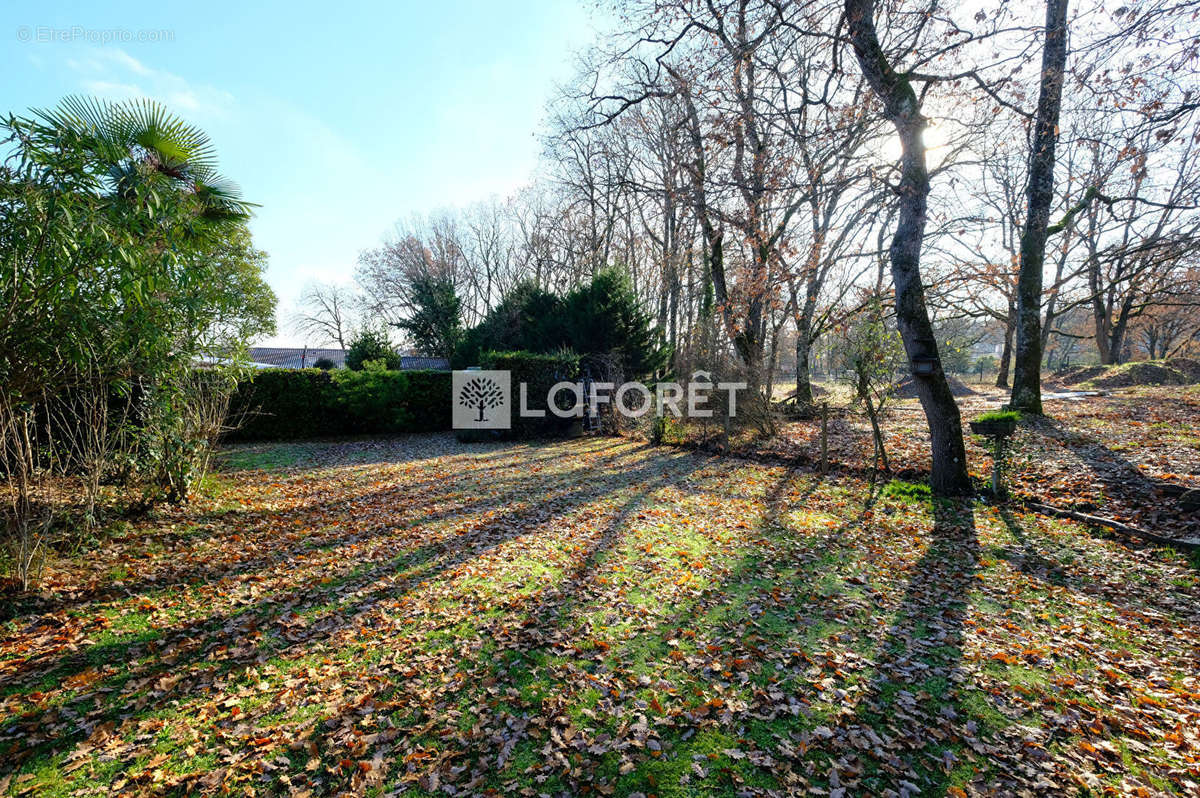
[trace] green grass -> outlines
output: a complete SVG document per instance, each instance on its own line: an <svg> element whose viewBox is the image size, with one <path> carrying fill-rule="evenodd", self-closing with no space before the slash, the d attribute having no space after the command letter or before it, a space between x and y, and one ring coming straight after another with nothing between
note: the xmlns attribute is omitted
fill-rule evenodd
<svg viewBox="0 0 1200 798"><path fill-rule="evenodd" d="M308 453L306 444L260 444L236 447L225 453L222 464L224 468L233 471L249 470L264 471L277 471L293 468L306 459Z"/></svg>
<svg viewBox="0 0 1200 798"><path fill-rule="evenodd" d="M1019 421L1021 417L1021 412L1014 410L997 410L984 413L975 418L974 421L979 422L1015 422Z"/></svg>
<svg viewBox="0 0 1200 798"><path fill-rule="evenodd" d="M932 497L931 487L926 483L909 482L896 479L892 479L883 488L882 495L888 498L903 502L928 502Z"/></svg>

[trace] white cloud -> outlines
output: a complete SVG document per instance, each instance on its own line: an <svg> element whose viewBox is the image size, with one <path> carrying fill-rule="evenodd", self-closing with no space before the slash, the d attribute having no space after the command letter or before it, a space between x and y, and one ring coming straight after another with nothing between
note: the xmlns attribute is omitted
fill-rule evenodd
<svg viewBox="0 0 1200 798"><path fill-rule="evenodd" d="M213 119L226 116L234 102L234 96L226 91L207 85L191 83L182 77L171 72L150 67L120 48L90 48L78 56L66 60L66 65L80 80L82 87L91 94L116 99L147 97L160 101L175 112L192 117Z"/></svg>

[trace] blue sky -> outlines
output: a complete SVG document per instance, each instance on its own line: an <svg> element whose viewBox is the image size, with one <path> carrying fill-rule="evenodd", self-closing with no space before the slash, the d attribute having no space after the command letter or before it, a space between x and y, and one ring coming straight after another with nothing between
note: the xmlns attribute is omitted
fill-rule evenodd
<svg viewBox="0 0 1200 798"><path fill-rule="evenodd" d="M0 6L0 77L5 112L52 106L65 94L154 97L208 132L217 147L222 173L240 184L246 199L262 204L252 225L256 243L270 254L269 281L280 297L281 316L289 311L300 288L309 280L350 279L359 250L379 245L399 218L508 193L528 180L540 150L538 132L555 85L572 75L574 52L594 39L595 14L573 0L414 2L124 2L50 3L6 0ZM284 326L276 342L295 341Z"/></svg>

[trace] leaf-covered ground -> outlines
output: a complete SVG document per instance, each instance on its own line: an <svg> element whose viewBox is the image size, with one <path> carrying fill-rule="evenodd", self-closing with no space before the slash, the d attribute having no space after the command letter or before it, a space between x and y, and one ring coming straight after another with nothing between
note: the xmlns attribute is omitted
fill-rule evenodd
<svg viewBox="0 0 1200 798"><path fill-rule="evenodd" d="M1081 793L1196 794L1200 783L1200 565L1170 550L1100 538L1076 526L979 504L935 504L898 482L873 498L865 483L609 438L530 445L460 445L447 435L377 441L233 448L210 496L181 512L138 524L85 557L57 564L39 601L9 607L0 632L0 794L184 793L482 795L940 795Z"/></svg>
<svg viewBox="0 0 1200 798"><path fill-rule="evenodd" d="M1100 515L1169 537L1200 540L1200 512L1180 501L1179 493L1200 488L1200 387L1137 387L1077 398L1051 398L1046 401L1047 418L1024 421L1010 446L1008 482L1016 496L1067 509ZM892 468L915 476L929 471L929 439L919 402L910 399L897 402L883 424ZM872 448L869 425L859 409L849 407L843 392L835 392L828 444L832 464L862 471L870 468ZM734 444L745 453L820 462L819 421L803 421L783 425L777 438L765 442L756 440ZM964 423L1009 401L1006 392L972 383L978 394L959 399ZM981 486L990 480L991 444L987 439L967 434L970 470ZM1054 389L1046 388L1048 396L1062 396Z"/></svg>

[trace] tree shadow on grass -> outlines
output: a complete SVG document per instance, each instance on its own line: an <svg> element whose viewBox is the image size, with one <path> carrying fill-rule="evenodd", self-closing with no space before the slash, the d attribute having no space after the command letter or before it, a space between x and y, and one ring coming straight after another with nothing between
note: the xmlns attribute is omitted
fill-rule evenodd
<svg viewBox="0 0 1200 798"><path fill-rule="evenodd" d="M1108 575L1099 565L1087 570L1087 553L1065 541L1055 541L1055 546L1042 536L1033 535L1006 506L999 509L1000 518L1017 545L994 549L994 554L1010 563L1017 571L1048 586L1087 596L1117 608L1138 613L1147 612L1160 617L1159 621L1147 616L1142 623L1168 624L1195 622L1195 615L1190 620L1180 606L1186 600L1177 586L1167 583L1135 589L1123 576L1107 580ZM1129 545L1128 541L1121 539L1122 545ZM1152 570L1148 576L1158 576ZM1146 565L1151 570L1155 565Z"/></svg>
<svg viewBox="0 0 1200 798"><path fill-rule="evenodd" d="M120 587L120 597L135 596L147 590L157 591L182 584L227 582L233 585L241 577L269 573L288 582L282 591L248 603L238 616L272 607L303 607L323 595L355 590L396 571L400 563L407 571L434 560L448 567L565 515L628 484L652 484L665 468L674 468L680 463L704 463L701 459L667 452L636 467L599 473L586 480L562 479L520 507L490 497L467 501L386 524L371 525L352 530L339 527L324 535L262 550L253 539L245 542L251 553L248 558L231 563L197 562L172 573L171 578L125 583ZM406 532L395 541L402 550L376 561L357 561L353 555L342 559L335 569L312 575L312 581L293 585L298 553L336 552L340 547L354 547L363 541L386 540ZM491 481L509 498L528 495L531 490L531 475L520 473ZM47 659L29 658L22 667L9 672L8 679L16 684L28 670L46 671ZM461 519L461 524L429 540L426 526L449 519ZM386 504L397 496L393 488L364 495L368 503ZM223 615L208 619L200 618L183 624L183 630L189 633L227 618ZM83 597L63 603L67 606L99 600L94 594L91 599ZM428 542L407 547L409 532ZM62 662L83 662L83 658L71 652ZM276 543L268 530L261 544ZM65 678L61 665L48 667ZM503 507L504 513L487 512ZM370 567L355 574L363 564Z"/></svg>
<svg viewBox="0 0 1200 798"><path fill-rule="evenodd" d="M502 474L512 469L511 461L477 468L472 457L449 476L416 479L385 488L354 492L341 491L337 499L316 501L291 508L287 513L308 533L281 547L278 528L271 523L279 514L270 510L232 510L215 517L197 516L195 524L220 526L216 536L237 535L238 545L221 553L223 557L196 556L190 551L197 539L183 540L174 556L160 559L161 569L146 574L147 561L139 578L92 586L65 597L32 597L0 608L0 619L28 623L45 614L51 614L95 602L116 600L143 593L230 579L287 565L297 557L339 546L353 545L376 536L470 514L526 498L538 483L537 470L579 458L569 450L558 450L551 443L534 446L535 456L522 460L520 474ZM525 521L545 520L557 501L568 505L589 492L601 493L625 477L605 471L642 453L643 448L611 444L588 449L597 455L572 469L582 478L576 483L569 479L554 479L534 505L520 512ZM404 506L406 502L424 505L417 513L402 512L384 522L363 527L362 519L375 517L374 513L355 514L355 507ZM471 489L483 478L497 496L471 497L467 491L455 497L455 488ZM139 535L144 543L164 536ZM512 457L512 445L504 444L507 457ZM437 502L438 509L427 508Z"/></svg>
<svg viewBox="0 0 1200 798"><path fill-rule="evenodd" d="M658 489L680 482L709 461L688 456L653 460L642 475L626 472L620 478L633 486L631 491L600 511L603 524L581 535L582 543L573 550L571 567L539 589L511 600L498 600L492 610L499 610L499 617L472 615L468 595L455 597L461 611L444 625L455 632L446 642L450 650L422 653L423 667L407 672L403 667L378 680L364 701L387 709L393 728L407 729L406 746L437 745L437 736L427 740L419 728L446 721L446 715L433 715L432 706L452 706L461 701L463 691L473 691L494 678L491 670L507 651L531 655L560 656L572 650L571 607L593 582L602 560L621 542L631 520ZM489 735L472 739L471 757L477 761L502 762L515 745L524 739L530 718L514 713L508 704L512 687L494 694L502 697L478 703L480 713L486 705L495 716L493 727L507 730L504 736ZM355 701L344 713L323 719L320 747L332 762L353 754L341 747L341 738L356 739L354 729L363 719L358 709L363 701ZM457 643L473 635L450 621L460 618L489 644L488 656L465 660L457 656ZM353 781L352 774L322 774L321 790ZM435 675L443 668L455 671L456 678L438 679ZM422 574L421 585L428 583L437 574ZM510 684L519 678L517 673L509 672Z"/></svg>
<svg viewBox="0 0 1200 798"><path fill-rule="evenodd" d="M796 624L798 615L830 572L846 570L855 554L845 535L869 517L868 506L836 528L798 528L787 516L790 511L803 511L806 500L822 485L822 477L788 469L757 499L762 510L745 526L737 545L740 552L718 578L679 598L645 626L601 654L592 651L595 673L609 689L599 696L590 718L619 718L628 712L629 690L651 693L665 686L656 682L665 669L674 687L682 691L683 708L672 703L669 711L676 721L614 730L626 767L618 768L614 752L594 772L570 770L572 791L595 786L594 778L621 794L667 789L685 775L694 779L693 761L704 760L709 774L691 786L704 794L734 794L739 783L754 783L765 789L799 789L803 784L794 770L778 775L749 760L732 758L724 749L740 747L738 738L750 734L763 756L806 720L790 716L773 720L772 699L756 690L759 706L733 712L718 701L740 678L738 673L757 672L762 680L774 677L765 655L796 647L796 657L807 657L806 650L826 629L826 622L814 617L811 624ZM570 629L591 611L603 606L603 595L584 593L560 616ZM577 687L554 696L546 714L564 717L588 702ZM552 737L545 747L566 762L573 755L572 744ZM843 609L832 599L821 618L838 616ZM662 718L668 710L650 705L645 712L651 718ZM641 736L662 746L661 756L643 746ZM799 698L807 704L806 686L796 685ZM806 480L796 491L797 479Z"/></svg>
<svg viewBox="0 0 1200 798"><path fill-rule="evenodd" d="M637 483L643 496L662 480L682 477L706 462L691 456L661 456L645 462L641 468L607 473L580 484L567 479L552 503L535 504L518 513L479 523L465 533L408 550L362 567L351 562L322 580L293 585L295 589L248 602L244 607L199 618L165 631L151 648L139 641L95 644L61 656L26 661L11 686L28 689L48 680L60 683L85 673L99 661L131 660L115 677L102 679L58 708L31 712L20 718L10 718L0 736L7 767L54 755L106 722L130 721L170 707L193 692L208 693L214 683L227 684L268 657L296 658L352 628L372 625L380 602L420 591L434 578L519 536L551 524L622 486ZM90 712L93 700L129 686L136 691L151 686L153 699L140 701L136 710L120 703L101 713ZM279 636L284 644L272 651L262 651L253 638L265 631ZM31 731L59 724L60 733L35 748ZM310 607L318 612L298 631L291 620ZM529 474L511 477L511 488L519 493ZM611 540L603 535L593 541L595 557Z"/></svg>
<svg viewBox="0 0 1200 798"><path fill-rule="evenodd" d="M756 603L757 588L775 564L752 541L765 535L787 535L779 516L784 512L783 491L794 483L795 472L787 471L766 491L761 522L746 526L743 545L748 553L732 564L723 577L694 592L682 593L667 606L645 607L619 599L610 580L632 561L617 562L616 571L605 567L605 559L624 544L643 508L663 506L656 496L657 490L687 482L689 497L705 494L703 478L697 485L684 473L648 484L625 502L561 580L521 604L519 624L509 615L489 622L483 636L497 645L490 662L459 687L450 703L479 701L478 685L495 681L498 694L511 697L492 705L491 728L504 730L499 736L475 742L467 755L469 772L453 773L447 763L413 761L390 775L431 785L434 773L467 788L518 789L521 767L505 769L514 756L524 764L532 756L539 762L537 778L543 792L567 791L573 795L599 786L622 794L650 790L656 782L666 787L676 767L690 768L691 754L709 748L695 748L697 741L668 739L669 730L641 720L629 727L630 691L652 691L646 668L657 675L663 667L687 670L674 637L688 638L687 647L747 638L743 624L764 621L765 609ZM609 608L623 607L615 623L626 628L612 644L591 641L593 622ZM554 685L532 713L512 689L541 683ZM580 759L580 725L595 726L590 733L613 744ZM751 642L722 653L722 660L754 661ZM788 497L800 503L818 487L819 477ZM670 746L670 756L659 759L644 747L648 741ZM696 721L711 734L721 733L714 717ZM729 678L718 669L703 675L717 683ZM830 544L841 530L828 530L821 538ZM663 713L641 702L646 715L656 717ZM796 585L820 577L815 567Z"/></svg>
<svg viewBox="0 0 1200 798"><path fill-rule="evenodd" d="M980 551L972 506L968 501L933 500L934 523L930 543L919 561L911 567L908 585L876 652L870 689L857 705L856 716L874 726L892 728L896 733L889 742L899 754L878 762L879 774L866 780L865 785L871 790L894 789L913 784L922 795L942 795L951 786L950 761L946 755L964 732L954 723L964 712L959 700L960 686L965 678L961 668L969 596L980 566Z"/></svg>
<svg viewBox="0 0 1200 798"><path fill-rule="evenodd" d="M1158 498L1156 485L1136 465L1095 436L1068 427L1057 419L1044 417L1035 421L1035 429L1082 463L1102 486L1106 495L1117 497L1125 503L1147 513L1152 519L1161 513L1161 518L1170 521L1182 533L1200 535L1200 517L1186 511L1175 497ZM1186 486L1176 486L1181 492Z"/></svg>
<svg viewBox="0 0 1200 798"><path fill-rule="evenodd" d="M617 473L561 475L550 484L553 500L492 519L486 512L490 500L464 503L476 516L458 533L418 547L406 544L357 566L350 552L326 585L297 573L293 589L260 598L235 612L212 613L201 628L173 628L153 652L142 646L126 680L96 686L121 688L133 679L150 684L149 692L132 691L91 721L134 724L174 706L208 735L215 731L249 764L267 758L237 740L309 733L330 770L319 791L350 784L353 770L334 777L337 762L358 757L357 741L387 729L397 747L386 765L391 776L457 771L457 786L479 777L475 788L502 787L552 754L561 755L561 789L579 793L595 757L569 731L583 721L570 713L580 707L614 724L610 739L631 736L628 691L637 689L638 662L666 662L681 629L723 646L718 653L688 661L704 690L736 679L734 661L769 664L762 654L795 647L794 661L819 656L820 645L846 653L848 631L831 637L823 622L843 624L848 612L877 613L882 590L865 588L862 597L826 591L824 578L856 579L864 574L862 546L873 542L861 527L875 500L872 494L858 513L849 504L840 526L792 518L821 483L818 476L787 471L762 489L696 474L713 460L665 452L623 471L620 457L605 465ZM853 752L853 729L903 728L893 756L874 758L860 784L878 794L907 780L929 794L944 793L954 782L943 754L963 741L962 715L970 714L959 699L966 605L980 558L970 506L935 503L932 541L906 573L903 594L874 654L855 662L877 678L824 746L831 762ZM593 612L611 606L605 559L622 546L634 524L654 524L663 488L691 499L730 503L717 517L742 532L735 560L699 592L661 594L671 609L636 620L631 638L618 635L610 650L585 637ZM312 655L335 655L384 657L356 682L335 714L276 726L253 707L237 719L204 717L189 697L210 701L238 693L267 657L295 665ZM684 738L673 723L649 736L668 747L659 759L644 748L630 749L638 770L622 775L610 759L596 771L620 792L642 791L676 777L699 756L766 783L770 766L728 761L723 749L743 746L738 738L792 739L793 720L762 720L766 708L726 716L706 707L711 692L682 706L702 733ZM530 591L484 598L456 588L453 608L405 604L462 573L460 566L523 535L557 535L563 526L585 526L564 568ZM43 765L90 730L77 725L101 693L72 697L69 714L44 712L26 719L30 724L59 723L69 732L32 754L27 766ZM503 487L512 496L541 484L529 473L513 473ZM268 651L244 644L254 627L280 644ZM108 658L132 652L98 642L80 653ZM803 702L815 701L815 688L800 681L785 688ZM752 516L739 517L735 497L763 504ZM363 634L378 632L388 645L382 652L360 642ZM365 525L358 534L385 540L395 529ZM549 671L549 695L522 696ZM441 750L446 758L404 761L402 754ZM37 675L61 679L72 675L44 662ZM579 691L590 683L598 694L591 709ZM811 637L798 612L808 603L813 624ZM58 664L75 669L87 662L71 653ZM415 647L436 635L436 651ZM889 554L880 569L902 561Z"/></svg>

